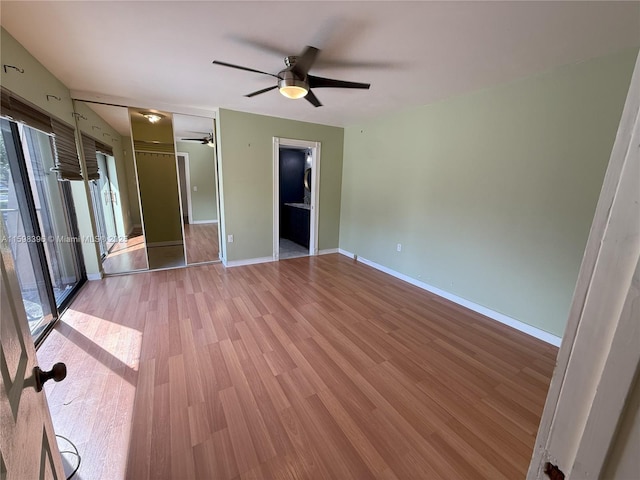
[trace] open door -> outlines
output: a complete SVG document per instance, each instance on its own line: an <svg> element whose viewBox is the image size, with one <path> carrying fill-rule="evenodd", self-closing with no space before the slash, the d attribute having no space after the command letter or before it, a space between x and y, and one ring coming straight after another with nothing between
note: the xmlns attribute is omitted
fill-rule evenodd
<svg viewBox="0 0 640 480"><path fill-rule="evenodd" d="M583 259L566 328L541 421L527 480L538 480L549 478L583 479L610 478L622 479L640 478L640 435L628 435L627 430L640 430L636 421L635 426L625 425L623 419L638 413L637 402L631 401L640 367L640 231L640 79L640 55L636 65Z"/></svg>
<svg viewBox="0 0 640 480"><path fill-rule="evenodd" d="M52 424L44 391L37 391L34 370L36 366L36 352L29 328L12 257L3 223L0 221L0 369L2 377L2 387L0 391L0 423L2 427L0 438L0 478L9 480L38 479L64 479L63 466Z"/></svg>

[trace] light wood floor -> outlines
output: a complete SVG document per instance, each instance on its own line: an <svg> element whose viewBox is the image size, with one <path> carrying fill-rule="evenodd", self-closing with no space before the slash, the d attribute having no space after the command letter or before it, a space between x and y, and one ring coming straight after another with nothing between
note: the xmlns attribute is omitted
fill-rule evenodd
<svg viewBox="0 0 640 480"><path fill-rule="evenodd" d="M187 254L187 263L192 264L219 260L218 231L217 224L184 224L184 230L185 242Z"/></svg>
<svg viewBox="0 0 640 480"><path fill-rule="evenodd" d="M103 259L103 269L106 274L110 274L134 271L139 270L145 270L148 268L145 247L146 249L144 235L141 234L129 237L126 242L119 242L115 244L107 256Z"/></svg>
<svg viewBox="0 0 640 480"><path fill-rule="evenodd" d="M56 431L74 441L82 456L79 479L369 479L519 479L525 477L557 349L337 254L227 269L219 264L109 278L88 283L38 353L41 368L60 360L67 363L69 377L62 383L45 385Z"/></svg>

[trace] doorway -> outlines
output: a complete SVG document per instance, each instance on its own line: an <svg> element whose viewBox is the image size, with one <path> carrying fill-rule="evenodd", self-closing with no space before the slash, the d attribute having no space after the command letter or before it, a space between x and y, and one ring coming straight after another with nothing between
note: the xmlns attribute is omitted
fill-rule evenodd
<svg viewBox="0 0 640 480"><path fill-rule="evenodd" d="M273 210L274 219L273 246L273 260L318 254L318 223L320 142L287 139L274 137Z"/></svg>
<svg viewBox="0 0 640 480"><path fill-rule="evenodd" d="M180 198L183 222L184 226L191 223L192 212L191 199L190 177L189 160L189 154L182 152L176 152L177 160Z"/></svg>

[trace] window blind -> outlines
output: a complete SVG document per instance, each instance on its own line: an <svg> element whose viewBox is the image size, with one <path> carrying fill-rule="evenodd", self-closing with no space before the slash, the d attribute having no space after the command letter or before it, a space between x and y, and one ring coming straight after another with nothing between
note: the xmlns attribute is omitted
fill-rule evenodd
<svg viewBox="0 0 640 480"><path fill-rule="evenodd" d="M41 111L15 95L5 88L0 88L0 108L2 116L11 120L22 123L49 134L53 134L49 115Z"/></svg>
<svg viewBox="0 0 640 480"><path fill-rule="evenodd" d="M97 143L94 139L84 134L81 135L86 168L83 176L88 180L99 180L99 171L96 153Z"/></svg>
<svg viewBox="0 0 640 480"><path fill-rule="evenodd" d="M113 150L111 146L105 144L98 141L95 142L96 146L96 151L104 154L108 156L113 156Z"/></svg>
<svg viewBox="0 0 640 480"><path fill-rule="evenodd" d="M0 115L13 121L19 122L53 136L53 141L56 165L52 170L58 174L58 180L82 180L75 138L75 130L70 126L54 118L5 88L0 87Z"/></svg>
<svg viewBox="0 0 640 480"><path fill-rule="evenodd" d="M54 143L56 155L56 166L53 170L57 172L59 180L83 180L81 173L75 139L74 129L66 124L55 119L51 118L50 121L54 136Z"/></svg>

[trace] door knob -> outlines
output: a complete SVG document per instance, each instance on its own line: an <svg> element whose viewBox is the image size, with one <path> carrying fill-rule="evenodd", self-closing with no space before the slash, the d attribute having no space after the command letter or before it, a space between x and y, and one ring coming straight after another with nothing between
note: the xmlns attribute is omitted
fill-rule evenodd
<svg viewBox="0 0 640 480"><path fill-rule="evenodd" d="M44 383L51 379L53 379L56 383L66 378L67 373L67 369L65 364L61 362L54 364L50 371L45 371L41 370L38 366L34 367L35 387L36 391L41 391Z"/></svg>

